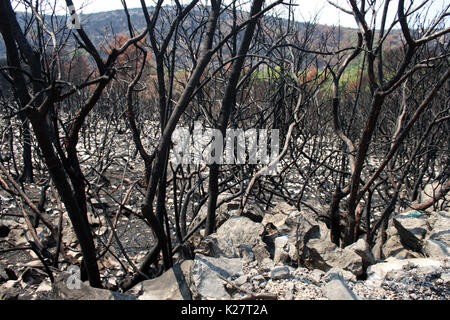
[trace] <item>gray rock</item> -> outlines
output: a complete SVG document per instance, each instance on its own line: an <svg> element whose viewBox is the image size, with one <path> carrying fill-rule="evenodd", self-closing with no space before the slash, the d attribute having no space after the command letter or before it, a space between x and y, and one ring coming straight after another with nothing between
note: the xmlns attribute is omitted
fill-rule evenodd
<svg viewBox="0 0 450 320"><path fill-rule="evenodd" d="M236 258L240 257L240 251L243 244L251 248L257 260L260 261L266 257L270 256L262 239L264 228L262 224L254 222L245 217L237 216L231 216L217 231L217 232L207 237L203 242L209 242L209 246L212 247L208 255L215 257L219 257L222 256L230 258Z"/></svg>
<svg viewBox="0 0 450 320"><path fill-rule="evenodd" d="M445 285L450 286L450 273L442 273L440 277Z"/></svg>
<svg viewBox="0 0 450 320"><path fill-rule="evenodd" d="M422 258L425 256L421 253L413 250L405 244L404 240L400 236L399 232L394 225L394 218L392 218L389 223L389 227L387 230L387 240L381 249L380 254L381 254L378 260L381 259L391 257L399 259ZM400 216L406 216L405 220L406 219L413 219L417 215L422 216L421 213L416 213L413 210L412 212L400 214ZM417 240L420 247L423 240ZM407 229L403 234L408 234ZM401 226L398 228L402 228Z"/></svg>
<svg viewBox="0 0 450 320"><path fill-rule="evenodd" d="M244 275L241 276L237 278L233 281L233 283L239 286L241 286L248 282L248 276L244 274Z"/></svg>
<svg viewBox="0 0 450 320"><path fill-rule="evenodd" d="M79 282L79 288L69 288L68 284L69 278L71 274L64 272L62 272L55 276L55 281L52 286L52 294L54 300L136 300L136 298L129 294L115 292L103 289L95 288L89 286L87 282Z"/></svg>
<svg viewBox="0 0 450 320"><path fill-rule="evenodd" d="M371 249L367 241L361 238L356 242L346 247L346 249L352 250L362 258L363 266L365 270L368 266L369 266L375 263L375 259L371 251Z"/></svg>
<svg viewBox="0 0 450 320"><path fill-rule="evenodd" d="M267 213L264 217L262 223L264 226L270 223L276 228L280 235L286 235L292 232L295 227L295 221L296 217L301 215L299 211L294 207L284 202L280 202L272 210L272 211Z"/></svg>
<svg viewBox="0 0 450 320"><path fill-rule="evenodd" d="M429 258L400 259L389 257L386 261L375 264L371 266L367 269L367 277L366 284L375 286L379 286L386 277L388 275L393 275L392 271L400 271L400 273L396 276L401 276L401 272L413 267L416 268L422 268L430 266L436 268L440 268L443 266L443 262L441 261Z"/></svg>
<svg viewBox="0 0 450 320"><path fill-rule="evenodd" d="M426 265L424 266L419 266L417 269L417 273L426 278L427 277L438 278L440 277L443 270L441 266L433 265Z"/></svg>
<svg viewBox="0 0 450 320"><path fill-rule="evenodd" d="M401 242L401 237L397 234L393 234L395 235L390 236L382 248L382 257L392 257L400 259L423 258L423 254L407 249Z"/></svg>
<svg viewBox="0 0 450 320"><path fill-rule="evenodd" d="M427 217L423 214L418 211L413 211L409 212L401 213L395 216L393 220L394 226L397 230L401 243L407 248L418 252L422 252L423 240L429 228L427 221Z"/></svg>
<svg viewBox="0 0 450 320"><path fill-rule="evenodd" d="M290 277L290 271L288 267L286 266L280 266L282 267L277 267L272 270L270 274L271 279L273 280L277 280L286 279Z"/></svg>
<svg viewBox="0 0 450 320"><path fill-rule="evenodd" d="M332 279L337 275L338 275L344 279L346 281L356 282L357 280L356 276L351 272L346 270L344 270L338 267L333 267L325 274L324 278L328 280L328 281Z"/></svg>
<svg viewBox="0 0 450 320"><path fill-rule="evenodd" d="M265 259L269 258L270 256L269 251L268 253L267 247L265 243L261 242L261 243L256 244L252 249L254 253L255 258L258 263L260 263Z"/></svg>
<svg viewBox="0 0 450 320"><path fill-rule="evenodd" d="M256 275L252 277L251 276L251 281L254 282L254 281L257 282L264 282L265 280L264 276L259 274L257 275Z"/></svg>
<svg viewBox="0 0 450 320"><path fill-rule="evenodd" d="M450 243L450 217L449 213L445 211L437 212L429 212L411 211L395 215L390 224L392 226L387 230L388 239L382 249L384 257L393 257L403 259L431 257L445 257L449 255Z"/></svg>
<svg viewBox="0 0 450 320"><path fill-rule="evenodd" d="M284 235L286 236L282 236L275 238L274 243L275 248L274 255L274 260L273 258L274 264L275 264L287 262L289 258L289 250L288 246L289 240L288 236Z"/></svg>
<svg viewBox="0 0 450 320"><path fill-rule="evenodd" d="M311 278L317 283L321 281L321 280L326 274L327 273L322 270L318 269L315 269L311 271Z"/></svg>
<svg viewBox="0 0 450 320"><path fill-rule="evenodd" d="M36 290L35 292L38 293L43 293L50 292L52 290L52 286L49 280L44 280L39 286Z"/></svg>
<svg viewBox="0 0 450 320"><path fill-rule="evenodd" d="M430 221L431 229L427 235L427 239L438 241L440 245L442 243L447 249L450 245L450 212L446 211L442 211L438 212L433 212L429 220Z"/></svg>
<svg viewBox="0 0 450 320"><path fill-rule="evenodd" d="M194 284L196 294L202 299L230 299L230 295L226 290L224 285L226 282L221 277L226 279L239 276L243 274L242 265L240 258L229 258L223 257L217 258L205 256L201 254L196 254L193 267L192 268L192 272L193 286Z"/></svg>
<svg viewBox="0 0 450 320"><path fill-rule="evenodd" d="M371 250L373 256L376 262L377 261L382 260L383 251L382 253L383 248L381 240L378 236Z"/></svg>
<svg viewBox="0 0 450 320"><path fill-rule="evenodd" d="M273 269L275 265L272 259L268 258L264 258L259 265L260 270L264 272L268 272Z"/></svg>
<svg viewBox="0 0 450 320"><path fill-rule="evenodd" d="M181 263L175 265L169 270L165 272L159 277L141 282L140 282L128 292L138 297L138 300L191 300L192 298L190 290L191 282L191 269L193 264L193 260L186 260Z"/></svg>
<svg viewBox="0 0 450 320"><path fill-rule="evenodd" d="M318 221L316 215L307 210L299 211L294 207L286 203L282 202L277 204L272 210L265 215L262 224L269 230L268 234L274 243L274 260L275 264L282 262L286 264L291 262L297 264L299 257L299 250L301 251L305 243L311 238L320 238L321 234L326 232L327 228L322 222Z"/></svg>
<svg viewBox="0 0 450 320"><path fill-rule="evenodd" d="M358 300L358 298L348 286L344 279L338 274L334 274L331 280L323 287L323 291L326 297L330 300Z"/></svg>
<svg viewBox="0 0 450 320"><path fill-rule="evenodd" d="M78 241L75 232L73 232L73 229L70 222L69 221L65 221L65 224L63 228L62 235L62 241L68 246L74 248L78 243Z"/></svg>
<svg viewBox="0 0 450 320"><path fill-rule="evenodd" d="M361 256L357 254L354 250L347 248L342 249L337 247L337 246L327 239L310 239L306 245L306 249L304 252L304 265L310 269L319 269L324 271L328 271L333 267L338 267L351 272L357 276L363 274L363 262Z"/></svg>
<svg viewBox="0 0 450 320"><path fill-rule="evenodd" d="M408 276L407 272L405 270L401 269L397 270L392 270L386 273L385 278L386 279L392 280L398 282L402 281L402 280Z"/></svg>
<svg viewBox="0 0 450 320"><path fill-rule="evenodd" d="M446 243L439 240L429 239L427 239L424 246L424 252L427 257L446 257L450 255L450 246L446 244Z"/></svg>
<svg viewBox="0 0 450 320"><path fill-rule="evenodd" d="M252 248L248 245L246 244L242 244L238 246L239 251L239 255L242 259L243 264L247 264L255 260L255 255Z"/></svg>

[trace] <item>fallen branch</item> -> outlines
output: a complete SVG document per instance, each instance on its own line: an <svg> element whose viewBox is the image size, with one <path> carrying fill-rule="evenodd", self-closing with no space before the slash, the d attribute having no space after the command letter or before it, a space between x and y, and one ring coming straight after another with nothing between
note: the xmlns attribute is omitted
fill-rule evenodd
<svg viewBox="0 0 450 320"><path fill-rule="evenodd" d="M26 203L36 214L41 220L49 229L51 231L52 235L55 235L55 230L53 226L50 222L41 212L36 206L22 190L20 187L9 173L7 169L5 168L1 162L0 163L0 169L5 175L7 179L12 185L23 199L24 199Z"/></svg>
<svg viewBox="0 0 450 320"><path fill-rule="evenodd" d="M411 208L417 210L425 210L430 207L435 203L445 196L450 190L450 179L449 179L444 183L443 183L436 193L431 198L424 202L412 205Z"/></svg>

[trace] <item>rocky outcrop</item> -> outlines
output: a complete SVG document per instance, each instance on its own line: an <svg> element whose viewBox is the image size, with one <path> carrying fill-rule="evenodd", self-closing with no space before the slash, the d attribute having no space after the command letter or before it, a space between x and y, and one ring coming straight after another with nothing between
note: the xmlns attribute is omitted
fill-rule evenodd
<svg viewBox="0 0 450 320"><path fill-rule="evenodd" d="M217 257L238 258L246 255L248 260L253 257L259 262L270 256L265 243L261 240L264 233L264 228L262 224L254 222L248 218L239 216L232 216L220 227L218 228L217 232L205 238L200 244L196 251L205 255L213 257Z"/></svg>
<svg viewBox="0 0 450 320"><path fill-rule="evenodd" d="M307 241L312 237L316 237L320 234L326 235L327 229L323 222L318 221L317 217L309 211L299 211L294 207L284 202L278 204L269 212L264 217L262 222L267 233L266 235L273 244L271 251L275 264L284 263L294 265L298 265L299 259L299 255Z"/></svg>
<svg viewBox="0 0 450 320"><path fill-rule="evenodd" d="M375 252L374 255L377 255L377 260L381 260L387 257L393 257L401 259L418 258L424 257L421 253L411 250L405 247L401 242L400 236L397 234L396 230L392 229L387 232L388 238L386 242L381 249L378 255Z"/></svg>
<svg viewBox="0 0 450 320"><path fill-rule="evenodd" d="M423 249L426 256L431 257L443 257L450 256L450 247L447 243L437 240L431 239L427 239L426 241Z"/></svg>
<svg viewBox="0 0 450 320"><path fill-rule="evenodd" d="M390 278L398 281L405 278L408 278L408 271L415 269L424 277L437 273L440 275L444 268L448 268L448 263L444 262L446 261L427 258L399 259L391 257L384 261L370 266L367 271L367 276L366 284L374 286L379 286L385 279Z"/></svg>
<svg viewBox="0 0 450 320"><path fill-rule="evenodd" d="M136 300L136 298L129 294L115 292L104 289L94 288L88 285L87 282L79 282L77 286L67 285L71 282L69 278L71 274L64 272L60 272L55 278L55 282L53 283L52 290L53 299L56 300Z"/></svg>
<svg viewBox="0 0 450 320"><path fill-rule="evenodd" d="M429 227L426 216L418 211L413 211L397 214L393 220L393 224L399 235L400 241L405 247L417 252L421 252L423 244L423 240L426 234L429 230Z"/></svg>
<svg viewBox="0 0 450 320"><path fill-rule="evenodd" d="M432 212L424 212L415 210L407 212L401 213L394 216L387 231L387 240L382 249L382 254L379 258L393 257L401 259L420 258L429 257L433 258L449 256L450 250L450 214L448 211Z"/></svg>
<svg viewBox="0 0 450 320"><path fill-rule="evenodd" d="M139 283L127 292L137 297L138 300L188 300L192 299L190 288L192 284L192 272L191 270L194 262L191 260L186 260L181 263L175 265L169 270L165 272L160 276L156 278L144 281Z"/></svg>
<svg viewBox="0 0 450 320"><path fill-rule="evenodd" d="M363 266L364 266L362 257L351 248L339 248L329 240L321 238L319 239L312 239L307 242L304 254L304 262L305 266L311 269L318 269L326 271L334 267L338 267L351 272L357 276L363 275L364 271Z"/></svg>
<svg viewBox="0 0 450 320"><path fill-rule="evenodd" d="M346 249L354 251L355 253L361 257L362 261L363 269L365 270L371 265L375 263L375 259L372 253L370 246L367 242L367 241L361 238L356 242L346 247Z"/></svg>
<svg viewBox="0 0 450 320"><path fill-rule="evenodd" d="M289 242L289 238L286 234L285 236L276 237L274 240L274 256L273 260L275 264L288 262L293 259L291 258L295 258L298 256L296 250L297 252L297 250L296 246Z"/></svg>
<svg viewBox="0 0 450 320"><path fill-rule="evenodd" d="M196 298L205 299L230 299L231 297L225 286L226 282L224 279L230 279L238 278L243 275L241 259L240 258L210 257L197 253L195 257L194 262L192 267L193 293Z"/></svg>
<svg viewBox="0 0 450 320"><path fill-rule="evenodd" d="M441 211L439 212L433 212L429 220L430 227L430 231L426 234L424 247L423 251L427 257L445 257L450 255L450 212L446 211Z"/></svg>
<svg viewBox="0 0 450 320"><path fill-rule="evenodd" d="M270 273L270 278L274 280L276 280L285 279L290 277L290 271L288 267L286 266L281 266L279 267L273 268Z"/></svg>
<svg viewBox="0 0 450 320"><path fill-rule="evenodd" d="M349 287L346 282L339 274L336 273L332 275L331 279L323 288L324 293L329 300L358 300L358 297L354 293Z"/></svg>

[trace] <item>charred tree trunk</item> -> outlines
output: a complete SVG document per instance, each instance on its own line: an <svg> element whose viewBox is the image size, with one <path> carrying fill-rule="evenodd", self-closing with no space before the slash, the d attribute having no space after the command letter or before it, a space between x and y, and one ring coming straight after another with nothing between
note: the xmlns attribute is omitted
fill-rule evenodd
<svg viewBox="0 0 450 320"><path fill-rule="evenodd" d="M237 87L245 59L247 54L253 37L257 22L257 19L252 19L246 28L237 56L233 63L230 76L227 84L222 102L219 118L219 129L222 133L222 137L225 137L226 130L231 113L234 108L236 101L236 95ZM207 214L205 234L207 235L213 233L215 229L215 212L217 203L218 189L219 165L215 163L210 166L210 169ZM262 0L253 0L252 7L250 13L252 17L256 15L261 11L263 2ZM223 144L225 147L225 139Z"/></svg>

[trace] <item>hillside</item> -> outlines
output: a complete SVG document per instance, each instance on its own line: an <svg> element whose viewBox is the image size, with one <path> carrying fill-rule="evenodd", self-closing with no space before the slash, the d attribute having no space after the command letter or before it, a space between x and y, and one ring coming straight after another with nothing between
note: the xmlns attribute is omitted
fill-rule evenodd
<svg viewBox="0 0 450 320"><path fill-rule="evenodd" d="M126 16L123 10L114 10L81 15L80 18L83 28L97 47L109 43L112 35L123 34L129 35ZM341 47L355 41L356 37L356 30L351 28L341 28L325 25L314 25L312 39L318 43L323 41L324 37L332 36L336 40L329 44L329 50L336 49L338 39L341 43ZM158 19L157 27L163 35L166 32L175 13L175 8L168 6L165 8L163 18ZM135 31L144 30L146 23L145 18L141 9L138 8L129 10ZM401 33L394 29L386 40L389 43L388 47L393 47L398 46L401 42ZM200 9L194 9L191 15L184 18L193 20L184 24L188 26L196 24L192 21L203 15ZM270 23L274 26L283 26L287 25L287 20L279 18L265 19L265 23ZM304 33L308 26L311 31L311 25L298 21L297 26L298 33ZM221 24L229 26L233 19L231 15L223 14ZM24 26L30 17L24 12L18 13L20 23ZM6 55L3 40L0 43L0 58L5 58ZM60 25L64 25L65 17L61 16L57 18ZM239 12L238 15L245 15L245 12ZM73 42L69 41L74 46Z"/></svg>

